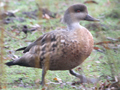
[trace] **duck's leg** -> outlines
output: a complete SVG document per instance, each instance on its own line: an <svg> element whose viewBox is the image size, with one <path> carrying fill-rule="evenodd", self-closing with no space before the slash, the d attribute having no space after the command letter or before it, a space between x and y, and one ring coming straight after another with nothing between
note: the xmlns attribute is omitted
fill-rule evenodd
<svg viewBox="0 0 120 90"><path fill-rule="evenodd" d="M44 65L43 67L42 70L42 80L40 84L43 86L44 86L45 82L45 76L47 72L47 68L46 70Z"/></svg>
<svg viewBox="0 0 120 90"><path fill-rule="evenodd" d="M42 80L40 84L43 86L45 85L45 76L47 72L48 69L49 71L49 60L43 64L42 69Z"/></svg>
<svg viewBox="0 0 120 90"><path fill-rule="evenodd" d="M70 74L72 74L74 76L79 78L80 80L79 84L80 83L87 83L92 82L90 80L83 75L81 75L77 73L76 74L73 70L69 70Z"/></svg>
<svg viewBox="0 0 120 90"><path fill-rule="evenodd" d="M71 74L77 77L79 75L72 70L69 70L70 74Z"/></svg>

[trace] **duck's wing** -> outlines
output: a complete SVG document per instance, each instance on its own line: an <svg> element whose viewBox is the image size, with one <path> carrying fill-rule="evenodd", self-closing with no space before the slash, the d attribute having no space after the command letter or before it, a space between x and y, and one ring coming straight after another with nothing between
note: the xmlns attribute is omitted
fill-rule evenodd
<svg viewBox="0 0 120 90"><path fill-rule="evenodd" d="M20 48L14 51L19 51L24 50L23 53L24 53L28 52L31 48L32 47L36 45L36 44L40 44L40 43L42 39L46 34L45 34L41 36L36 40L36 41L32 43L28 46Z"/></svg>
<svg viewBox="0 0 120 90"><path fill-rule="evenodd" d="M35 41L28 46L17 49L16 51L19 51L24 50L23 53L25 53L29 51L32 47L38 45L38 46L42 46L44 44L49 42L49 43L56 40L54 39L57 37L56 34L60 35L59 34L63 31L57 30L55 30L44 34L41 36Z"/></svg>

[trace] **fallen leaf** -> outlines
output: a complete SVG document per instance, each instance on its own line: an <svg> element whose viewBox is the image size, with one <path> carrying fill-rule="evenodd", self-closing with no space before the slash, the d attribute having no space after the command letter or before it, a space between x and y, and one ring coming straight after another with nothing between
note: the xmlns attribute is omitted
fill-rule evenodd
<svg viewBox="0 0 120 90"><path fill-rule="evenodd" d="M112 37L107 37L107 39L112 41L116 41L120 38L118 36L118 39L110 38Z"/></svg>
<svg viewBox="0 0 120 90"><path fill-rule="evenodd" d="M83 69L80 67L79 67L75 69L75 71L79 71Z"/></svg>
<svg viewBox="0 0 120 90"><path fill-rule="evenodd" d="M0 7L4 7L5 5L5 3L1 2L0 3Z"/></svg>
<svg viewBox="0 0 120 90"><path fill-rule="evenodd" d="M40 79L38 79L34 81L36 82L34 83L39 83L40 81Z"/></svg>
<svg viewBox="0 0 120 90"><path fill-rule="evenodd" d="M54 13L49 10L46 8L40 8L38 9L42 10L42 14L45 15L46 13L49 17L53 18L56 18L57 13Z"/></svg>
<svg viewBox="0 0 120 90"><path fill-rule="evenodd" d="M45 90L45 88L42 88L42 90Z"/></svg>
<svg viewBox="0 0 120 90"><path fill-rule="evenodd" d="M3 86L3 89L6 89L6 86Z"/></svg>
<svg viewBox="0 0 120 90"><path fill-rule="evenodd" d="M26 77L30 77L28 76L26 75Z"/></svg>
<svg viewBox="0 0 120 90"><path fill-rule="evenodd" d="M113 42L109 41L103 41L101 42L95 43L95 45L99 45L111 43Z"/></svg>
<svg viewBox="0 0 120 90"><path fill-rule="evenodd" d="M21 9L17 9L15 10L10 10L10 12L15 13L19 12L20 10Z"/></svg>
<svg viewBox="0 0 120 90"><path fill-rule="evenodd" d="M120 24L120 22L119 20L117 24Z"/></svg>
<svg viewBox="0 0 120 90"><path fill-rule="evenodd" d="M95 50L101 49L98 47L94 47Z"/></svg>
<svg viewBox="0 0 120 90"><path fill-rule="evenodd" d="M99 61L94 61L97 63L102 63Z"/></svg>
<svg viewBox="0 0 120 90"><path fill-rule="evenodd" d="M55 78L52 80L55 80L57 82L62 83L62 80L59 78Z"/></svg>
<svg viewBox="0 0 120 90"><path fill-rule="evenodd" d="M17 86L13 86L13 88L17 88Z"/></svg>
<svg viewBox="0 0 120 90"><path fill-rule="evenodd" d="M103 53L103 49L102 51L99 47L93 47L94 49L98 51Z"/></svg>
<svg viewBox="0 0 120 90"><path fill-rule="evenodd" d="M102 45L104 48L110 50L110 49L107 44L107 47L106 45Z"/></svg>
<svg viewBox="0 0 120 90"><path fill-rule="evenodd" d="M88 0L90 1L86 1L83 3L90 3L88 4L92 3L99 4L97 2L93 0Z"/></svg>
<svg viewBox="0 0 120 90"><path fill-rule="evenodd" d="M47 20L51 19L49 18L51 17L47 14L43 15L43 18Z"/></svg>

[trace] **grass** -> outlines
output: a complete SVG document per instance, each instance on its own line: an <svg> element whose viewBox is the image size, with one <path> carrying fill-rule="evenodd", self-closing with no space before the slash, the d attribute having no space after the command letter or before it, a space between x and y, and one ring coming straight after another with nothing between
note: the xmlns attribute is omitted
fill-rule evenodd
<svg viewBox="0 0 120 90"><path fill-rule="evenodd" d="M16 10L20 10L16 13L15 14L16 16L24 18L27 21L23 22L20 22L16 21L13 23L8 24L4 25L5 31L5 35L4 39L5 43L5 47L9 47L4 49L5 53L4 57L9 59L11 58L10 53L9 51L13 51L19 48L20 47L29 45L29 44L35 40L41 35L42 35L42 31L40 30L36 31L32 33L28 33L28 34L27 38L23 39L21 38L25 37L25 35L22 31L22 25L27 25L31 28L31 25L39 24L45 32L56 29L58 27L63 27L64 25L60 23L60 18L50 19L49 21L45 19L36 19L28 18L20 12L27 11L32 11L36 9L37 8L36 3L37 2L41 6L49 8L51 11L56 12L60 15L64 15L63 14L66 8L74 3L77 3L81 1L77 0L76 1L70 0L58 0L52 1L54 0L49 0L46 2L42 0L35 0L37 1L31 0L26 1L24 0L11 0L13 1L9 3L8 11L12 10L12 11ZM113 63L115 64L111 67L114 67L115 76L116 75L120 74L119 69L119 50L118 48L117 53L112 50L106 50L101 46L97 46L99 47L105 51L105 53L101 53L94 50L89 58L80 66L74 69L77 72L81 73L81 70L78 70L79 67L82 67L83 70L82 73L89 77L107 76L111 76L112 70L111 72L111 68L109 64ZM4 65L5 69L5 84L1 85L7 90L34 90L41 89L41 85L40 87L36 82L41 80L41 71L43 70L38 69L22 67L18 66L8 67ZM99 18L101 23L108 26L108 28L104 30L99 29L94 31L90 30L92 34L94 37L94 41L97 42L107 40L106 37L117 38L119 37L120 33L120 31L119 22L117 18L113 18L106 16L110 14L111 10L111 8L115 9L115 4L110 0L111 1L110 5L107 4L107 0L97 0L95 1L99 3L98 5L94 4L85 4L88 8L89 14L96 18ZM68 71L48 71L47 75L46 76L46 81L49 82L55 82L53 78L60 78L65 84L66 85L55 84L51 84L47 87L51 90L63 90L61 89L68 90L73 90L78 88L82 88L82 86L80 87L81 86L74 87L69 84L70 82L77 81L78 79L71 75L70 75ZM19 57L23 55L22 52L15 52L15 55L19 56ZM85 23L84 21L79 23L84 26L92 22L86 22ZM95 85L88 85L88 87L92 87ZM22 32L18 35L17 36L17 32ZM11 30L13 30L16 29L16 32ZM82 4L84 0L81 0ZM8 62L10 60L8 60L4 62ZM104 80L106 79L101 79Z"/></svg>

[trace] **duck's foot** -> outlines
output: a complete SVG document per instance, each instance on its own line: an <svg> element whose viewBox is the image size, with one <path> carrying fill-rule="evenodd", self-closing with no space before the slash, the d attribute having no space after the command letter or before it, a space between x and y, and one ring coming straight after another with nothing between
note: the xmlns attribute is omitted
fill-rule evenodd
<svg viewBox="0 0 120 90"><path fill-rule="evenodd" d="M69 70L70 74L71 74L80 79L80 81L73 83L75 84L88 83L95 83L99 81L99 79L91 79L90 77L90 79L84 76L85 75L81 75L77 73L76 74L73 70Z"/></svg>
<svg viewBox="0 0 120 90"><path fill-rule="evenodd" d="M45 83L42 81L40 81L40 85L44 86Z"/></svg>

